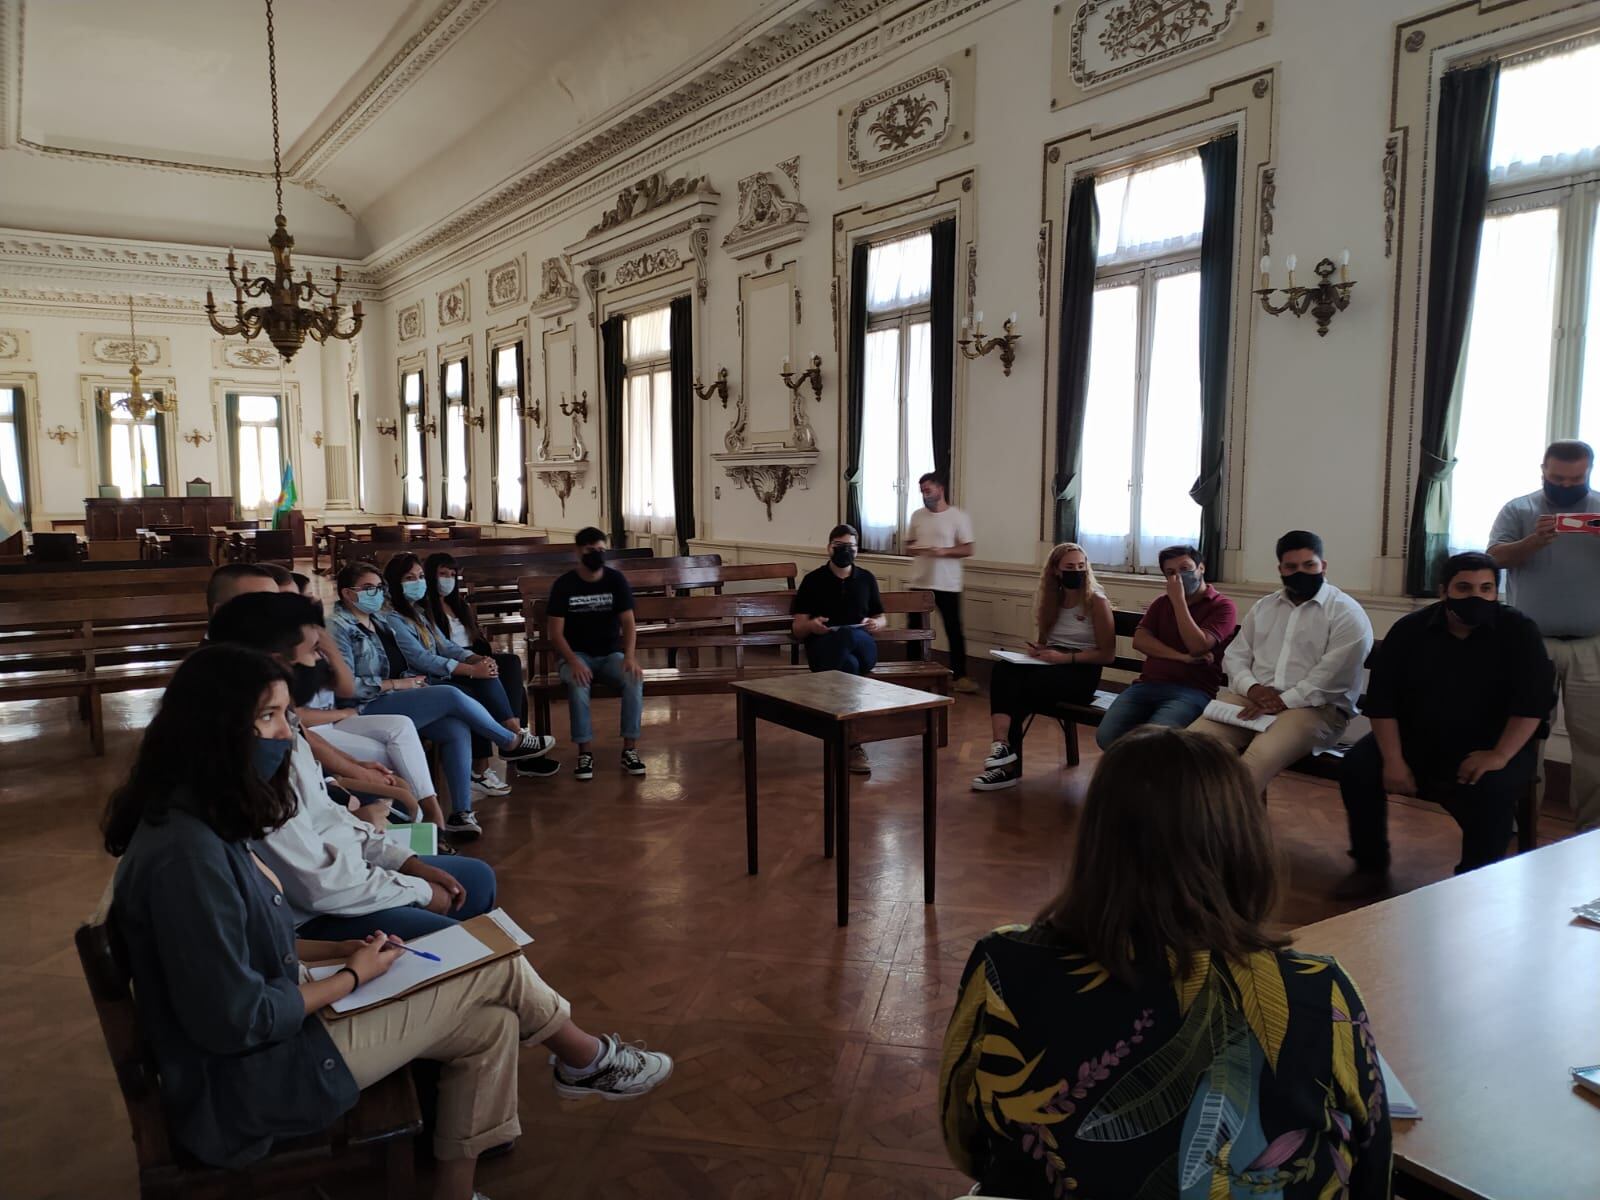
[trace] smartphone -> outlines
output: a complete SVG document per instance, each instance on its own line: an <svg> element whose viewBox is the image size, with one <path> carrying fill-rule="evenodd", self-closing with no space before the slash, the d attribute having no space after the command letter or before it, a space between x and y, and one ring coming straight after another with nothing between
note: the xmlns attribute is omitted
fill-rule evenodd
<svg viewBox="0 0 1600 1200"><path fill-rule="evenodd" d="M1570 1068L1570 1072L1575 1082L1593 1092L1600 1094L1600 1064L1591 1066Z"/></svg>
<svg viewBox="0 0 1600 1200"><path fill-rule="evenodd" d="M1581 533L1600 534L1600 514L1557 514L1555 527L1557 533Z"/></svg>

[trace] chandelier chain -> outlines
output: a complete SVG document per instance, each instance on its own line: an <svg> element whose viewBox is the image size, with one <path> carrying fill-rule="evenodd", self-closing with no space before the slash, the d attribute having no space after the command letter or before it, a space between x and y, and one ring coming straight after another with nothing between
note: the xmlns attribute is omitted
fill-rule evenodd
<svg viewBox="0 0 1600 1200"><path fill-rule="evenodd" d="M280 136L275 50L275 36L272 0L265 0L267 20L269 70L274 154L274 169L277 211L280 218L283 214Z"/></svg>

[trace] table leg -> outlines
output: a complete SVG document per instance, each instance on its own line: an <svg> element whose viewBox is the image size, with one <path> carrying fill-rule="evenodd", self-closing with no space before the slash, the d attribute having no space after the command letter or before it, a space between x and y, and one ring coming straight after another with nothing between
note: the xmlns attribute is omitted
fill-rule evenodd
<svg viewBox="0 0 1600 1200"><path fill-rule="evenodd" d="M744 696L740 695L737 700L738 717L740 725L744 764L747 841L747 872L752 875L758 873L757 773L756 723L754 715Z"/></svg>
<svg viewBox="0 0 1600 1200"><path fill-rule="evenodd" d="M835 818L836 800L835 795L836 753L833 738L825 738L823 742L824 756L823 803L824 858L833 858L835 850Z"/></svg>
<svg viewBox="0 0 1600 1200"><path fill-rule="evenodd" d="M934 903L935 881L937 786L936 750L938 725L936 710L929 709L926 714L926 723L922 738L924 872L925 904Z"/></svg>
<svg viewBox="0 0 1600 1200"><path fill-rule="evenodd" d="M835 850L836 874L837 924L841 927L847 925L849 909L849 814L850 780L848 769L848 727L841 723L830 735L834 764Z"/></svg>

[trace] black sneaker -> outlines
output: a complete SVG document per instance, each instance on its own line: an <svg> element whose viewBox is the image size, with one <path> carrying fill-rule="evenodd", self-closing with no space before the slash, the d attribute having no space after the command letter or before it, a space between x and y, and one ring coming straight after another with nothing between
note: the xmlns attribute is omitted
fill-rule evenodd
<svg viewBox="0 0 1600 1200"><path fill-rule="evenodd" d="M561 768L559 760L544 756L518 760L512 764L517 777L546 778L558 774Z"/></svg>
<svg viewBox="0 0 1600 1200"><path fill-rule="evenodd" d="M1018 756L1015 752L1006 742L996 740L991 744L990 751L983 764L986 769L1009 766L1017 761Z"/></svg>
<svg viewBox="0 0 1600 1200"><path fill-rule="evenodd" d="M472 841L482 836L482 831L475 814L471 809L452 813L446 820L445 830L454 842Z"/></svg>
<svg viewBox="0 0 1600 1200"><path fill-rule="evenodd" d="M981 791L1003 790L1016 786L1020 780L1020 771L1012 767L1001 767L988 770L973 779L971 784L972 790Z"/></svg>
<svg viewBox="0 0 1600 1200"><path fill-rule="evenodd" d="M509 762L544 755L555 746L555 739L549 735L537 735L525 730L521 733L520 741L510 749L501 748L500 757Z"/></svg>
<svg viewBox="0 0 1600 1200"><path fill-rule="evenodd" d="M579 753L574 773L576 779L582 781L588 781L593 778L594 758L593 753Z"/></svg>
<svg viewBox="0 0 1600 1200"><path fill-rule="evenodd" d="M646 767L642 760L634 749L624 749L621 755L621 767L627 773L634 776L644 776L646 772Z"/></svg>

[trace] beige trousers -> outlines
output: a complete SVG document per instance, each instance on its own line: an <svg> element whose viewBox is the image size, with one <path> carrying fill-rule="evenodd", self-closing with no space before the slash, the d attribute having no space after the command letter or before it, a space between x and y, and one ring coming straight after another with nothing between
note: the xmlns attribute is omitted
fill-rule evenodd
<svg viewBox="0 0 1600 1200"><path fill-rule="evenodd" d="M1546 639L1544 644L1554 664L1561 696L1565 725L1571 748L1571 799L1578 833L1600 827L1600 636L1570 640ZM1540 780L1544 777L1541 746Z"/></svg>
<svg viewBox="0 0 1600 1200"><path fill-rule="evenodd" d="M1262 733L1201 718L1191 724L1190 729L1213 736L1242 751L1242 761L1250 773L1257 791L1264 793L1271 780L1284 769L1316 748L1327 744L1337 737L1348 723L1349 716L1332 704L1314 708L1290 708L1277 715L1270 728ZM1218 701L1245 706L1249 701L1226 689L1217 694Z"/></svg>
<svg viewBox="0 0 1600 1200"><path fill-rule="evenodd" d="M519 953L362 1014L324 1020L325 1027L360 1088L367 1087L418 1058L441 1063L434 1149L437 1159L477 1158L484 1150L520 1137L517 1085L519 1042L538 1044L557 1032L570 1018L570 1004L546 984Z"/></svg>

